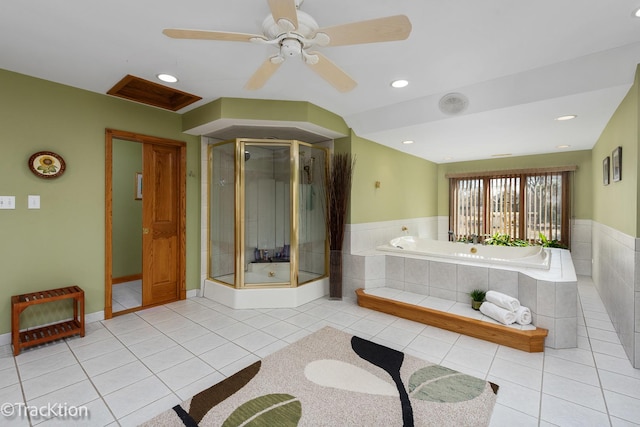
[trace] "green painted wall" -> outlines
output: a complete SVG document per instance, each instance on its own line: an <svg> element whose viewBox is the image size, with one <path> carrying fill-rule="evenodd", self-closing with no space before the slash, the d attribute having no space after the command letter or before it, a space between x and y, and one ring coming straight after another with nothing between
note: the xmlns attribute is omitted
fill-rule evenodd
<svg viewBox="0 0 640 427"><path fill-rule="evenodd" d="M329 111L307 102L230 98L221 98L183 114L183 130L187 131L194 128L222 118L254 120L289 121L309 122L346 135L349 133L349 128L341 117Z"/></svg>
<svg viewBox="0 0 640 427"><path fill-rule="evenodd" d="M639 155L639 125L640 103L639 91L640 67L636 72L636 76L634 84L613 115L593 149L592 195L594 208L593 219L599 223L609 226L631 236L639 237L640 227L638 215L640 199L639 193L640 189L638 173ZM621 180L615 183L611 178L609 186L604 186L602 182L602 162L605 157L611 157L613 150L618 146L622 147L622 159Z"/></svg>
<svg viewBox="0 0 640 427"><path fill-rule="evenodd" d="M112 169L113 173L112 184L112 276L116 278L133 275L142 274L142 214L142 200L136 200L134 195L135 183L135 173L142 173L142 143L113 138L113 154Z"/></svg>
<svg viewBox="0 0 640 427"><path fill-rule="evenodd" d="M194 173L187 180L187 289L199 288L200 230L199 138L183 134L181 116L175 113L6 71L0 69L0 124L0 195L16 195L16 210L0 210L0 269L0 334L10 332L10 295L77 284L86 291L86 313L94 313L104 309L104 195L105 127L180 140L188 142L187 169ZM28 170L27 161L31 154L40 150L54 151L65 158L67 170L61 177L51 180L39 179ZM41 195L41 210L27 210L27 197L31 194ZM23 315L28 326L30 309Z"/></svg>
<svg viewBox="0 0 640 427"><path fill-rule="evenodd" d="M574 175L573 198L573 208L572 217L579 219L592 219L593 214L592 209L592 158L591 151L583 151L561 152L551 154L524 156L442 164L438 165L438 216L449 216L449 180L445 177L447 173L477 172L507 170L575 165L577 169Z"/></svg>
<svg viewBox="0 0 640 427"><path fill-rule="evenodd" d="M437 212L437 165L429 161L409 155L352 134L349 148L356 159L351 200L351 210L349 223L353 224L403 219L435 216ZM380 188L375 188L376 181L380 181Z"/></svg>

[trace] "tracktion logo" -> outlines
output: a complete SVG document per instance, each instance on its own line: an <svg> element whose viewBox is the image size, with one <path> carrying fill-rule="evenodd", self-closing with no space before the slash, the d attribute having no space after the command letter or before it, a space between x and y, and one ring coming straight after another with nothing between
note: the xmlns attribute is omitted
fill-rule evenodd
<svg viewBox="0 0 640 427"><path fill-rule="evenodd" d="M38 406L28 405L21 403L3 403L0 407L0 415L10 419L23 418L28 416L33 419L43 418L76 419L89 419L89 409L85 406L73 406L66 403L49 403L45 405Z"/></svg>

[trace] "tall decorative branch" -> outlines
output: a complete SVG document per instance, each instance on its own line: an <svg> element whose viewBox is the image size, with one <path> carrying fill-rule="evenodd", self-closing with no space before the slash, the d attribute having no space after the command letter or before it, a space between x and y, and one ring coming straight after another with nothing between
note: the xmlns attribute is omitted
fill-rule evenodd
<svg viewBox="0 0 640 427"><path fill-rule="evenodd" d="M331 156L327 181L326 191L325 222L329 240L330 258L330 298L340 299L342 295L342 250L344 238L347 214L351 192L353 173L355 166L355 158L349 153L336 153Z"/></svg>

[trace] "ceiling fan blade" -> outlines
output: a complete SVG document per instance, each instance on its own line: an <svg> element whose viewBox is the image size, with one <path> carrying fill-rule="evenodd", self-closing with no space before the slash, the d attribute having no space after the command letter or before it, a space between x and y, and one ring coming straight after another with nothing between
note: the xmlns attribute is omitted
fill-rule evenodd
<svg viewBox="0 0 640 427"><path fill-rule="evenodd" d="M387 17L334 26L320 29L316 33L325 33L329 38L329 42L325 46L338 46L379 42L403 40L409 37L412 27L410 21L405 15L398 15Z"/></svg>
<svg viewBox="0 0 640 427"><path fill-rule="evenodd" d="M201 30L177 29L164 29L162 33L169 37L180 39L199 39L208 40L231 41L249 42L253 39L257 38L261 39L265 39L264 36L251 34L228 32Z"/></svg>
<svg viewBox="0 0 640 427"><path fill-rule="evenodd" d="M357 86L357 82L353 79L334 63L319 52L309 52L309 56L315 56L319 59L314 63L311 61L305 61L307 65L339 91L344 93L353 89Z"/></svg>
<svg viewBox="0 0 640 427"><path fill-rule="evenodd" d="M274 21L284 29L290 31L298 28L297 12L295 0L268 0L269 7L271 11ZM281 23L281 20L286 20L290 25Z"/></svg>
<svg viewBox="0 0 640 427"><path fill-rule="evenodd" d="M274 57L270 57L259 67L246 84L244 88L248 90L256 90L262 88L268 80L275 72L279 67L283 61L271 62Z"/></svg>

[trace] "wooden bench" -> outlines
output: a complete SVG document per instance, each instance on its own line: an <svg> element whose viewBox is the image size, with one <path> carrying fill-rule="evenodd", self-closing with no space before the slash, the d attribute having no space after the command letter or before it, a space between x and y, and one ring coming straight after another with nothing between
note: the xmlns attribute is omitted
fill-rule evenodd
<svg viewBox="0 0 640 427"><path fill-rule="evenodd" d="M11 296L12 317L11 319L13 352L14 356L19 355L21 349L37 345L77 334L85 336L84 311L84 291L77 285L68 287ZM20 332L20 314L27 308L34 305L63 300L66 299L74 299L73 319Z"/></svg>

